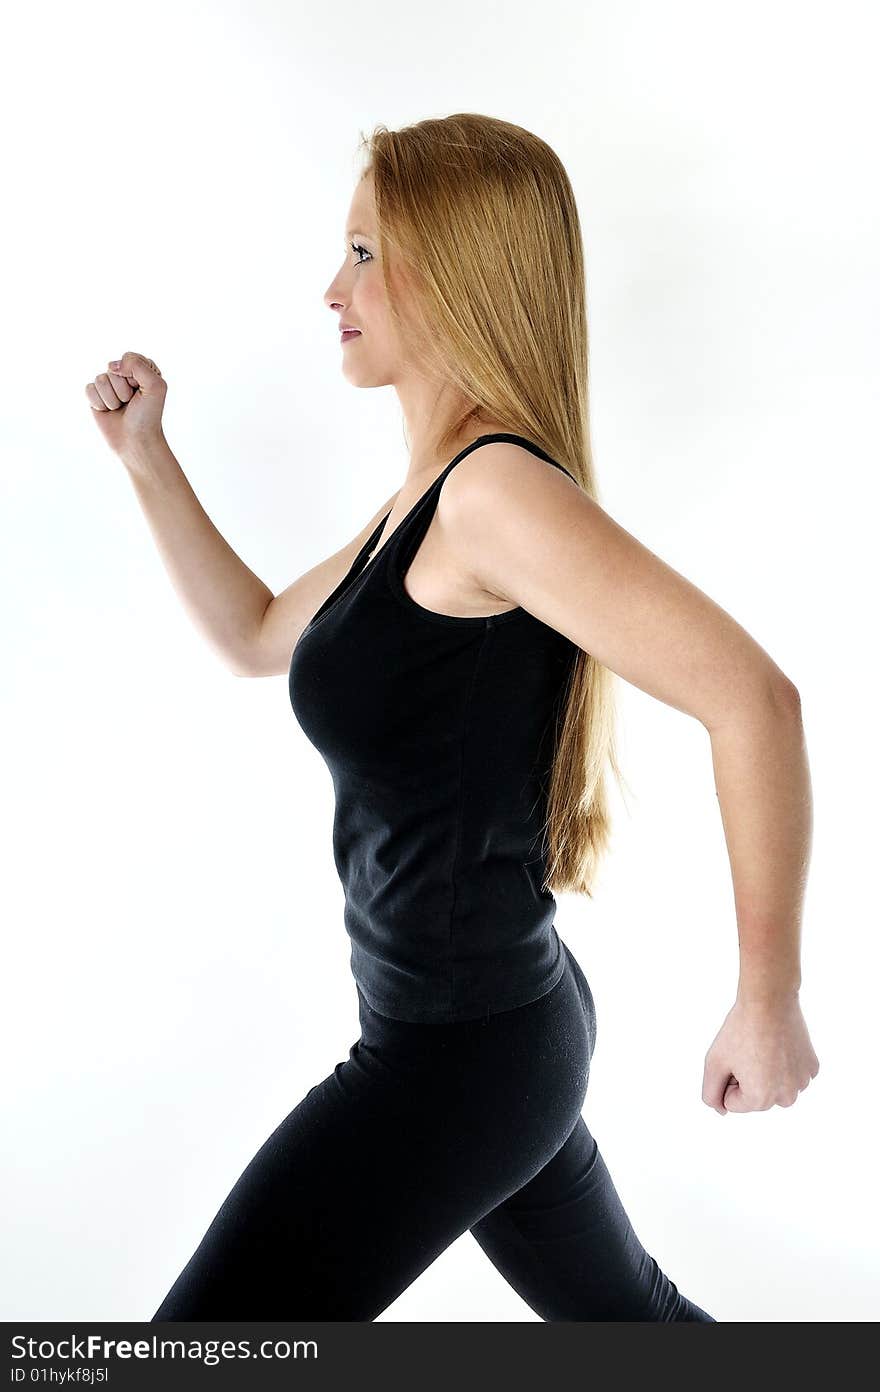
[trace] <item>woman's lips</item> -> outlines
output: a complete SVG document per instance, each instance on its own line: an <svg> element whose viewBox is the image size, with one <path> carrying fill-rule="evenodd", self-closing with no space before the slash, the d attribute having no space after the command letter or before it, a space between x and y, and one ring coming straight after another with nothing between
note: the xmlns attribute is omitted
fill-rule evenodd
<svg viewBox="0 0 880 1392"><path fill-rule="evenodd" d="M343 343L360 335L360 330L349 330L341 332L341 341Z"/></svg>

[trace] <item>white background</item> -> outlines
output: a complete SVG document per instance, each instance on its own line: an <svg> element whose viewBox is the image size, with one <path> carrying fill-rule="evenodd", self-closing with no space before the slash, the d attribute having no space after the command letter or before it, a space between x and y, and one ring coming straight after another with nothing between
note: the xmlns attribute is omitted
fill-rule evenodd
<svg viewBox="0 0 880 1392"><path fill-rule="evenodd" d="M166 576L128 478L95 429L84 385L128 348L153 356L169 383L165 434L208 513L241 558L276 592L354 535L406 474L405 444L394 390L357 392L342 378L336 319L322 297L339 264L360 131L465 109L503 117L538 132L563 158L577 195L587 249L594 444L603 505L624 526L734 614L798 686L802 699L815 798L814 848L804 921L802 1006L822 1068L792 1108L722 1117L701 1102L703 1057L734 998L737 964L732 889L706 734L701 725L621 682L622 760L635 799L616 803L615 845L595 900L560 898L557 924L592 983L599 1029L585 1113L640 1237L682 1291L723 1321L852 1321L878 1317L875 1040L878 983L876 666L878 206L875 149L876 8L860 3L575 3L310 5L156 2L146 6L40 4L7 15L0 87L4 139L2 476L3 716L2 1320L149 1320L233 1183L268 1134L357 1037L357 1008L331 846L332 784L290 710L285 678L237 680L193 630ZM380 1316L389 1321L536 1320L466 1232Z"/></svg>

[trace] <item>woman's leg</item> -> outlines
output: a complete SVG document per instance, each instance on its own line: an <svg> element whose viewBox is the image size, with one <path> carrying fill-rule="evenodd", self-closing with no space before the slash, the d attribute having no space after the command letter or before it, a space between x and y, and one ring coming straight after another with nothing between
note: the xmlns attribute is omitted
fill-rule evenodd
<svg viewBox="0 0 880 1392"><path fill-rule="evenodd" d="M589 986L567 947L569 966L557 986L538 1001L480 1020L435 1025L407 1024L378 1015L359 996L361 1036L329 1076L316 1085L266 1140L229 1193L197 1248L155 1313L152 1320L271 1319L374 1320L455 1239L469 1229L512 1286L545 1320L713 1320L683 1297L639 1244L581 1114L595 1039L595 1011Z"/></svg>
<svg viewBox="0 0 880 1392"><path fill-rule="evenodd" d="M563 1146L524 1187L501 1202L470 1231L507 1281L544 1321L676 1321L717 1322L705 1311L683 1296L640 1242L625 1211L596 1142L580 1116ZM589 1030L589 1053L591 1061L596 1037L596 1013L591 989L574 955L565 947Z"/></svg>
<svg viewBox="0 0 880 1392"><path fill-rule="evenodd" d="M568 1136L585 1100L589 1039L575 978L568 970L556 987L536 1002L486 1018L450 1024L407 1024L378 1015L360 998L361 1035L342 1061L284 1119L245 1168L152 1320L278 1319L373 1320L452 1242L540 1172Z"/></svg>
<svg viewBox="0 0 880 1392"><path fill-rule="evenodd" d="M570 1136L541 1172L472 1228L473 1236L508 1282L544 1321L681 1321L716 1322L711 1315L683 1296L640 1242L623 1207L601 1153L583 1118L579 1118Z"/></svg>

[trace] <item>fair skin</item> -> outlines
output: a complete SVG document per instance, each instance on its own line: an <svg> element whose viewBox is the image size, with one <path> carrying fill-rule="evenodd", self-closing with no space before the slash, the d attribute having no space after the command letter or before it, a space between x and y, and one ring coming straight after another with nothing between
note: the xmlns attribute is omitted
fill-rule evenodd
<svg viewBox="0 0 880 1392"><path fill-rule="evenodd" d="M518 445L495 441L469 453L447 477L425 535L403 578L409 595L425 608L453 615L486 615L521 606L648 694L701 722L709 735L716 789L732 872L740 961L735 999L704 1059L702 1099L721 1114L790 1106L820 1069L800 1007L800 931L812 826L810 777L797 689L759 644L724 610L627 532L565 474ZM129 470L175 585L200 628L242 675L287 674L293 648L314 613L347 573L359 550L388 512L379 548L448 463L433 447L439 421L455 405L447 384L433 382L402 357L388 312L375 233L371 183L366 178L357 185L347 219L346 243L356 241L324 296L328 309L363 332L341 346L343 373L353 386L394 386L404 415L411 450L406 478L350 542L274 596L227 545L201 508L160 429L166 383L140 354L125 353L120 370L100 375L85 389L100 429ZM455 454L479 436L510 429L485 417L457 442Z"/></svg>

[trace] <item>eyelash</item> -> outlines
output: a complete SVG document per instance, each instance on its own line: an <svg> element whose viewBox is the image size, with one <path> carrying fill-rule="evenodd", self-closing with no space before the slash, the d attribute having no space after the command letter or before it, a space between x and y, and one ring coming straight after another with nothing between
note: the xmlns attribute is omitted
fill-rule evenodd
<svg viewBox="0 0 880 1392"><path fill-rule="evenodd" d="M371 254L362 246L351 241L350 246L351 250L356 254L359 252L364 252L367 257L371 259ZM355 264L365 264L365 262L358 260Z"/></svg>

